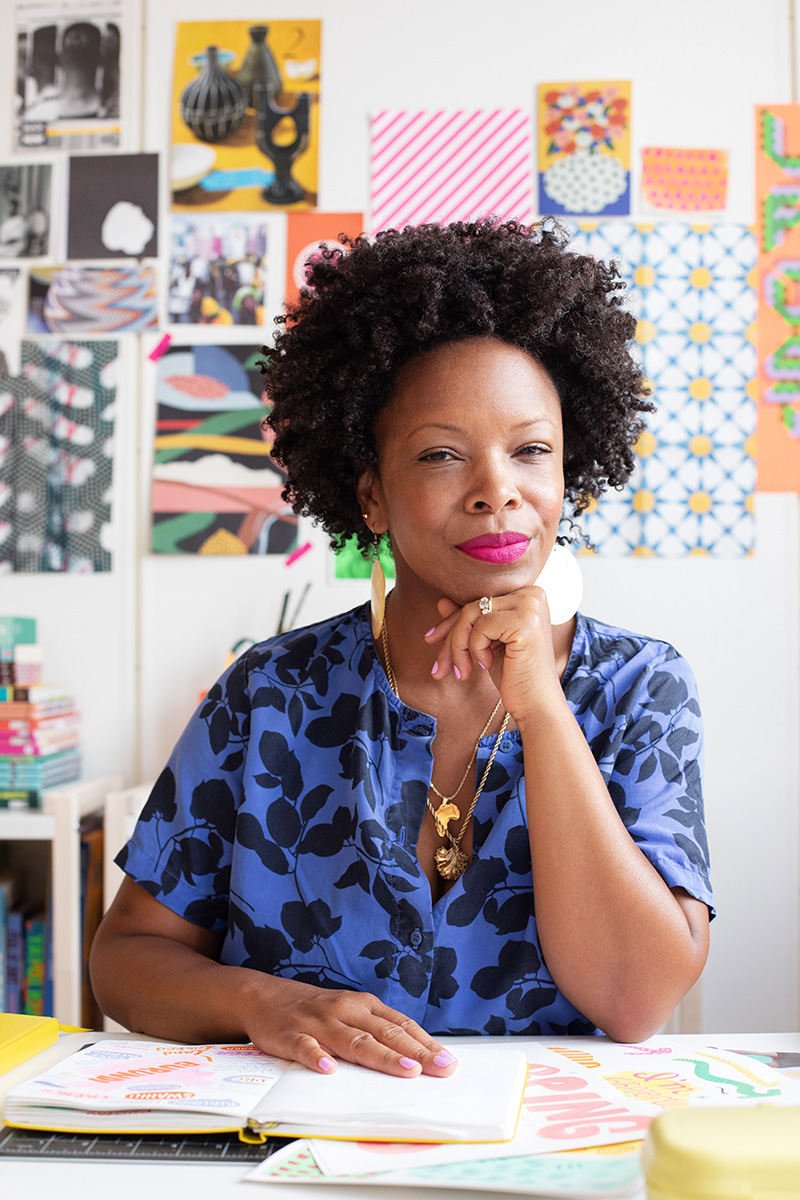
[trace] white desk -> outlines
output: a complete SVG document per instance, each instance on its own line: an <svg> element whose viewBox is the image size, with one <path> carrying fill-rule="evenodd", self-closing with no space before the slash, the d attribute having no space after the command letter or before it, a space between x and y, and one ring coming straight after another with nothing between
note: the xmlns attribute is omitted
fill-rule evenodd
<svg viewBox="0 0 800 1200"><path fill-rule="evenodd" d="M0 1159L0 1195L5 1200L115 1200L259 1200L362 1200L399 1200L409 1192L399 1189L361 1186L351 1191L322 1189L317 1185L243 1184L244 1177L252 1170L252 1165L188 1164L177 1162L110 1162L91 1160L22 1160ZM672 1035L671 1040L682 1046L717 1045L730 1050L779 1050L800 1052L800 1033ZM64 1055L64 1041L49 1049L30 1063L0 1077L0 1097L9 1088ZM452 1193L436 1188L419 1188L413 1190L414 1200L443 1200ZM504 1193L468 1191L463 1195L471 1200L498 1200ZM523 1050L549 1038L514 1039ZM68 1053L85 1042L86 1037L72 1034ZM447 1038L449 1045L469 1044L474 1038ZM507 1039L499 1038L489 1039L507 1045Z"/></svg>

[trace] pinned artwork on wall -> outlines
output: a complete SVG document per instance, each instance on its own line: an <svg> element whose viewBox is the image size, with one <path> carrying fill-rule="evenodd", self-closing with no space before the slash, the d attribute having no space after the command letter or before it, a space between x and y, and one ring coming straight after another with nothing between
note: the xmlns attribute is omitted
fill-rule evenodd
<svg viewBox="0 0 800 1200"><path fill-rule="evenodd" d="M178 324L224 326L262 326L264 321L269 227L264 214L202 214L173 216L168 305L170 322Z"/></svg>
<svg viewBox="0 0 800 1200"><path fill-rule="evenodd" d="M539 212L550 215L624 215L630 213L630 130L631 82L565 82L541 84L539 88L538 127Z"/></svg>
<svg viewBox="0 0 800 1200"><path fill-rule="evenodd" d="M522 109L386 110L375 113L370 120L371 232L413 224L467 220L491 213L503 220L514 218L528 224L533 218L533 166L530 115Z"/></svg>
<svg viewBox="0 0 800 1200"><path fill-rule="evenodd" d="M320 86L321 21L291 19L255 24L245 21L179 22L176 27L172 106L172 145L170 174L174 211L263 211L317 207Z"/></svg>
<svg viewBox="0 0 800 1200"><path fill-rule="evenodd" d="M52 268L31 268L29 276L29 301L27 327L29 334L56 333L71 337L85 335L116 335L124 333L139 333L154 329L158 323L158 300L155 271L149 266L88 267L71 264Z"/></svg>
<svg viewBox="0 0 800 1200"><path fill-rule="evenodd" d="M346 250L338 240L340 234L345 234L352 238L358 237L363 232L364 224L363 213L353 213L305 212L307 213L289 213L287 223L287 241L285 299L287 304L296 302L299 298L299 289L307 286L305 271L309 261L326 249L335 249L341 253Z"/></svg>
<svg viewBox="0 0 800 1200"><path fill-rule="evenodd" d="M45 257L51 253L51 226L52 165L48 164L0 165L0 260Z"/></svg>
<svg viewBox="0 0 800 1200"><path fill-rule="evenodd" d="M67 259L99 259L129 257L156 257L158 253L158 235L159 155L147 154L72 156L69 161Z"/></svg>
<svg viewBox="0 0 800 1200"><path fill-rule="evenodd" d="M755 235L748 226L724 221L701 227L673 221L641 226L624 220L581 225L573 244L578 251L616 262L629 287L631 306L638 318L636 339L656 407L638 441L637 471L625 489L608 493L577 521L600 555L632 555L737 557L750 553L754 547L755 431L755 294L752 284L756 254Z"/></svg>
<svg viewBox="0 0 800 1200"><path fill-rule="evenodd" d="M659 212L722 212L726 205L728 174L728 154L725 150L657 147L650 146L642 149L642 192L644 208Z"/></svg>
<svg viewBox="0 0 800 1200"><path fill-rule="evenodd" d="M21 268L0 268L0 375L17 375L20 371L20 347L24 329L25 309L27 294L27 283Z"/></svg>
<svg viewBox="0 0 800 1200"><path fill-rule="evenodd" d="M18 98L15 149L80 150L118 147L121 139L120 106L120 63L123 20L123 0L87 0L69 8L57 3L17 4L17 64Z"/></svg>
<svg viewBox="0 0 800 1200"><path fill-rule="evenodd" d="M153 473L151 550L156 553L221 555L286 554L296 547L297 519L280 494L286 478L271 457L271 433L262 425L269 411L261 399L260 353L255 346L221 345L171 346L157 361L157 410Z"/></svg>
<svg viewBox="0 0 800 1200"><path fill-rule="evenodd" d="M770 492L800 492L800 104L760 107L756 111L756 171L758 246L758 490Z"/></svg>
<svg viewBox="0 0 800 1200"><path fill-rule="evenodd" d="M118 345L111 341L89 343L48 341L22 343L22 370L19 376L0 378L0 572L59 572L86 573L111 571L112 564L110 529L113 464L114 410L117 386Z"/></svg>

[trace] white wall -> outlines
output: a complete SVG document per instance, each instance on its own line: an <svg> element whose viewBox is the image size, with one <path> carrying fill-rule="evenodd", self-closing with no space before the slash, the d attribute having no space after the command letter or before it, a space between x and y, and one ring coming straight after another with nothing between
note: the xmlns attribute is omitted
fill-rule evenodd
<svg viewBox="0 0 800 1200"><path fill-rule="evenodd" d="M753 105L790 100L789 0L620 0L602 7L591 0L409 0L392 7L372 0L314 0L314 4L207 0L145 0L143 149L166 151L175 19L323 18L322 126L320 208L362 210L368 203L368 112L381 107L533 106L538 82L568 78L633 79L634 171L638 148L645 144L723 147L730 151L729 219L753 222ZM756 553L748 560L583 560L587 613L673 641L695 667L707 725L707 809L719 916L712 929L712 951L701 992L703 1028L710 1031L795 1029L798 1021L798 894L800 503L795 496L758 496ZM85 714L87 771L98 773L122 768L132 782L156 774L202 689L214 681L234 640L274 633L284 589L314 581L302 617L314 620L365 599L365 585L329 585L327 555L318 533L303 530L316 547L293 567L263 559L156 558L145 555L148 448L153 416L144 350L135 343L125 396L127 411L118 450L120 551L113 575L91 579L25 576L0 578L0 609L39 615L48 664L75 687ZM10 68L10 39L5 39L0 66ZM136 447L143 451L137 490Z"/></svg>

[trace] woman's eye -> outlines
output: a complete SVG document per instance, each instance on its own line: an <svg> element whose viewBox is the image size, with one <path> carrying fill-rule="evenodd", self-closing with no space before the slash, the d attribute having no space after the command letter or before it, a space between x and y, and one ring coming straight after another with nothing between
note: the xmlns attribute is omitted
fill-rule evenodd
<svg viewBox="0 0 800 1200"><path fill-rule="evenodd" d="M444 449L438 449L426 452L419 457L419 461L424 462L430 462L445 461L452 456L452 451Z"/></svg>
<svg viewBox="0 0 800 1200"><path fill-rule="evenodd" d="M550 447L544 444L538 443L533 443L521 447L519 453L526 456L536 456L550 453L551 451Z"/></svg>

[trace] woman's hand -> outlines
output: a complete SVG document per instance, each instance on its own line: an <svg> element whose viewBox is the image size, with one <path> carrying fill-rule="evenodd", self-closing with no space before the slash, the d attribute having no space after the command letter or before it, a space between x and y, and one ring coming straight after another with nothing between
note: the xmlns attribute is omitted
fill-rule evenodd
<svg viewBox="0 0 800 1200"><path fill-rule="evenodd" d="M492 598L492 612L483 614L478 600L460 606L447 597L440 600L437 607L443 618L425 637L428 644L440 647L433 673L435 679L442 680L452 671L458 679L466 679L477 666L490 672L506 709L518 724L524 716L541 706L563 698L554 653L552 629L546 595L542 588L530 585L509 594Z"/></svg>
<svg viewBox="0 0 800 1200"><path fill-rule="evenodd" d="M291 980L261 976L268 981L265 988L256 981L247 1008L253 1014L246 1026L246 1034L264 1052L296 1061L317 1072L334 1071L336 1058L400 1077L411 1077L421 1074L444 1076L452 1074L457 1059L412 1020L384 1004L371 994L321 988Z"/></svg>

